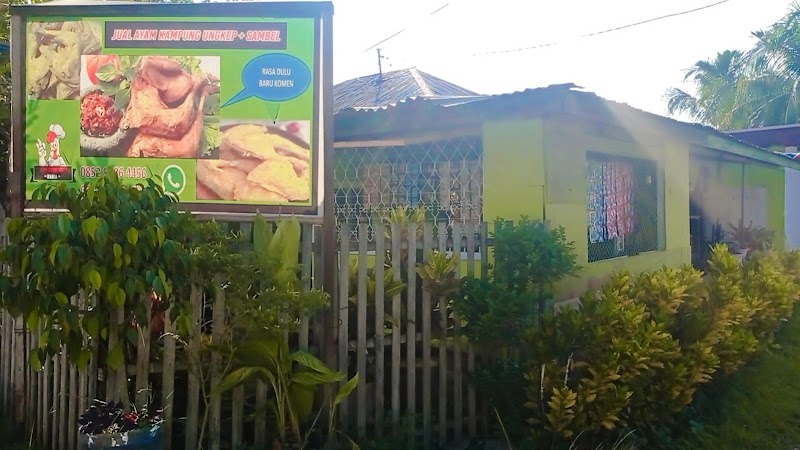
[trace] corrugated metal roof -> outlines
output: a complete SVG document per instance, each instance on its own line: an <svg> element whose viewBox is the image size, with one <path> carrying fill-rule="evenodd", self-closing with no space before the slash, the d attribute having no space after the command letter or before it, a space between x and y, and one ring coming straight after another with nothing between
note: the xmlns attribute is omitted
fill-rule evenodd
<svg viewBox="0 0 800 450"><path fill-rule="evenodd" d="M780 146L785 147L800 145L800 124L790 124L785 125L727 131L728 134L743 141L762 147Z"/></svg>
<svg viewBox="0 0 800 450"><path fill-rule="evenodd" d="M745 142L709 126L684 122L638 109L626 104L605 99L591 92L585 91L571 83L545 87L489 96L475 96L466 101L456 101L452 99L437 100L418 97L396 102L377 108L356 108L340 109L335 117L335 141L364 140L387 138L396 133L429 132L437 129L478 126L484 122L506 118L557 115L567 115L634 132L670 134L664 127L693 136L692 144L753 158L768 163L800 169L800 163ZM714 139L720 139L729 143L727 151L718 144L708 144Z"/></svg>
<svg viewBox="0 0 800 450"><path fill-rule="evenodd" d="M414 68L400 70L356 78L334 85L334 112L350 109L375 109L393 106L411 99L473 98L481 96L474 92Z"/></svg>

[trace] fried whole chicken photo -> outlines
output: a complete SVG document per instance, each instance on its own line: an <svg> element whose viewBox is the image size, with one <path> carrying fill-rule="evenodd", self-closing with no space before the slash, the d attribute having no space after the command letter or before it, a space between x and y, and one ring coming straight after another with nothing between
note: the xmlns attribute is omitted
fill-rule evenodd
<svg viewBox="0 0 800 450"><path fill-rule="evenodd" d="M103 55L95 58L108 58L99 63L92 59L85 61L87 85L82 100L82 131L81 153L87 156L101 156L161 158L199 158L216 147L218 133L218 101L210 101L209 96L219 96L219 80L217 76L199 68L203 60L212 62L218 74L219 62L218 57L169 57L165 56L121 57ZM119 117L114 126L99 137L83 124L108 116ZM99 94L107 99L104 109L84 107L90 100L90 96Z"/></svg>
<svg viewBox="0 0 800 450"><path fill-rule="evenodd" d="M139 133L127 153L127 157L197 158L203 128L203 111L206 96L220 89L210 84L210 76L206 74L192 77L178 62L167 57L157 56L149 56L142 60L140 68L132 82L130 103L120 125L122 129L138 129Z"/></svg>
<svg viewBox="0 0 800 450"><path fill-rule="evenodd" d="M249 123L229 125L222 128L219 159L197 160L197 200L230 200L271 204L298 202L306 202L310 199L311 185L311 153L307 142L308 137L299 132L301 123L307 126L308 122L293 122L284 129L280 127Z"/></svg>
<svg viewBox="0 0 800 450"><path fill-rule="evenodd" d="M31 98L67 100L77 99L80 94L80 81L81 55L98 54L101 49L99 23L86 21L71 21L69 22L32 22L28 24L26 50L27 63L26 67L27 93Z"/></svg>

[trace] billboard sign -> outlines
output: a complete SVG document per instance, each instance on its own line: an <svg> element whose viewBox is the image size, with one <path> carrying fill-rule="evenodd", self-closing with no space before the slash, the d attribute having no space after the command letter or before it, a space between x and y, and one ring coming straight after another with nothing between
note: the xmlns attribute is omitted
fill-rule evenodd
<svg viewBox="0 0 800 450"><path fill-rule="evenodd" d="M214 214L247 213L290 213L315 216L322 215L325 139L320 124L324 120L323 97L331 94L332 82L323 72L322 59L331 43L323 41L321 28L333 13L330 3L240 3L232 4L123 4L63 6L33 5L13 8L12 61L25 61L24 76L15 83L14 160L12 181L19 183L19 195L30 210L32 193L42 184L60 182L82 184L113 170L128 184L155 179L190 211Z"/></svg>

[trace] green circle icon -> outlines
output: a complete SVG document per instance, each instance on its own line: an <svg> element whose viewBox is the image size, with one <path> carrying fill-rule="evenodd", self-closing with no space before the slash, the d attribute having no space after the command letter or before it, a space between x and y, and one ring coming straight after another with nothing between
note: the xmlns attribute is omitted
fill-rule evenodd
<svg viewBox="0 0 800 450"><path fill-rule="evenodd" d="M170 165L163 170L162 180L165 191L180 195L184 190L186 186L186 175L182 168L176 165Z"/></svg>

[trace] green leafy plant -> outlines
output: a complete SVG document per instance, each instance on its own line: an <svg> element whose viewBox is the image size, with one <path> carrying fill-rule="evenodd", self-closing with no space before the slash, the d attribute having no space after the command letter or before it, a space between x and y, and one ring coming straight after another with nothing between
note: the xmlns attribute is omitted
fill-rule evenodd
<svg viewBox="0 0 800 450"><path fill-rule="evenodd" d="M239 238L234 244L221 242L215 251L230 265L229 269L216 272L225 283L215 282L212 287L223 290L226 296L225 327L208 345L207 354L200 357L203 362L213 354L221 355L223 378L219 385L212 387L212 393L223 393L255 378L262 381L272 390L269 406L275 417L276 442L286 445L289 438L299 444L303 443L301 424L311 415L315 392L319 386L343 380L344 374L330 370L317 358L305 351L292 351L289 347L289 334L296 331L301 317L314 315L328 305L328 295L317 289L308 289L300 275L299 257L301 234L301 226L297 218L291 217L280 220L274 227L262 215L256 214L251 237L253 251L242 251ZM207 365L196 364L200 371Z"/></svg>
<svg viewBox="0 0 800 450"><path fill-rule="evenodd" d="M459 290L461 284L461 280L455 276L459 260L456 255L449 256L444 252L430 250L427 262L419 263L417 267L417 273L423 281L425 289L436 299L448 299Z"/></svg>
<svg viewBox="0 0 800 450"><path fill-rule="evenodd" d="M97 69L96 76L100 82L98 84L103 94L114 99L114 108L118 111L123 111L127 106L131 97L131 84L137 72L137 67L142 57L134 56L121 56L119 59L119 67L112 63L104 64Z"/></svg>
<svg viewBox="0 0 800 450"><path fill-rule="evenodd" d="M284 336L265 332L251 334L247 339L237 344L231 355L235 367L215 388L217 392L225 392L252 379L257 379L266 383L272 389L271 407L275 412L277 432L281 443L286 443L286 432L290 431L298 444L304 441L300 426L301 422L311 415L315 390L318 386L335 383L344 379L345 373L332 371L319 360L308 352L300 351L290 352L288 342Z"/></svg>
<svg viewBox="0 0 800 450"><path fill-rule="evenodd" d="M748 225L740 224L741 225L728 224L729 230L728 234L738 250L742 250L759 251L766 250L772 247L774 239L774 232L764 227L754 225L751 221Z"/></svg>
<svg viewBox="0 0 800 450"><path fill-rule="evenodd" d="M741 265L723 244L714 249L706 277L691 268L666 268L653 272L637 274L619 273L598 292L583 297L579 308L566 310L546 319L529 336L526 342L530 348L528 402L531 430L537 441L565 442L578 436L591 443L626 426L644 430L668 421L691 403L697 390L720 373L732 374L742 367L770 342L779 325L789 317L800 293L795 271L798 256L758 253Z"/></svg>
<svg viewBox="0 0 800 450"><path fill-rule="evenodd" d="M548 225L523 217L516 224L497 219L494 229L494 266L489 279L466 279L453 297L453 310L465 323L462 331L483 356L471 380L507 420L506 431L517 437L525 433L523 402L520 393L525 391L528 383L525 377L531 363L528 337L551 312L554 284L578 270L574 244L568 241L562 228L550 229Z"/></svg>
<svg viewBox="0 0 800 450"><path fill-rule="evenodd" d="M122 311L124 316L133 316L138 324L149 323L148 306L151 292L166 302L176 302L175 285L186 285L192 272L191 237L193 223L175 208L176 199L151 180L144 187L124 186L112 171L106 176L86 185L80 190L65 184L45 185L34 193L34 199L43 200L67 212L47 217L11 219L8 226L8 244L0 252L0 260L10 268L0 279L2 290L2 307L15 315L25 317L29 328L43 330L39 348L31 350L30 363L38 370L47 356L56 354L63 344L71 361L84 366L90 358L89 343L106 338L115 332L121 343L108 350L108 364L117 369L123 362L123 346L130 326L128 320L111 324L112 312ZM80 293L85 294L86 306L71 300Z"/></svg>

